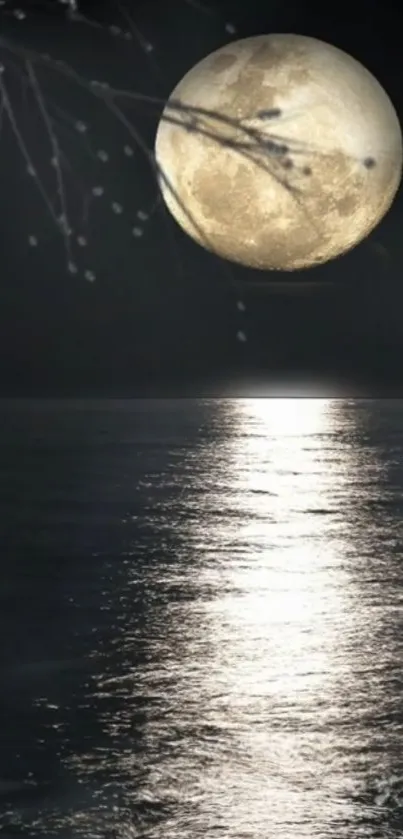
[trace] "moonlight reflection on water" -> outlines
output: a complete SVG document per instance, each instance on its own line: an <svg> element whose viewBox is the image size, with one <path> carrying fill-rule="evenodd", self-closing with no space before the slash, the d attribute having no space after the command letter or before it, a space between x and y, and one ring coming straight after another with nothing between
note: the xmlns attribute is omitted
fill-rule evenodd
<svg viewBox="0 0 403 839"><path fill-rule="evenodd" d="M56 407L30 414L29 428L18 408L10 419L12 439L32 452L19 479L25 494L15 538L22 538L31 515L48 535L43 555L38 555L28 594L22 589L17 608L30 615L35 602L36 623L29 644L38 644L37 663L21 655L14 671L12 754L28 752L25 758L37 787L29 801L10 801L0 824L44 837L144 837L171 839L218 836L234 839L351 839L399 836L401 756L400 680L401 643L400 592L401 570L396 546L401 517L402 406L326 399L238 400L116 402L103 409ZM44 574L54 580L55 564L70 509L69 533L76 533L69 557L57 561L62 598L55 601L61 623L50 617ZM28 498L27 470L48 456L49 469ZM46 430L46 449L34 442L37 423ZM63 498L61 509L51 501Z"/></svg>

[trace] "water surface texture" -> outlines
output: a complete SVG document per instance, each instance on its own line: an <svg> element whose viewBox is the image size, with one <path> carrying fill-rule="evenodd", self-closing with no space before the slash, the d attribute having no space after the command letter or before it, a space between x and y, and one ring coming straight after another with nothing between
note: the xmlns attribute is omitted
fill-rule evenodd
<svg viewBox="0 0 403 839"><path fill-rule="evenodd" d="M3 401L0 406L1 440L0 522L1 544L0 626L0 827L3 836L178 839L376 839L403 837L402 663L403 547L403 400L227 400Z"/></svg>

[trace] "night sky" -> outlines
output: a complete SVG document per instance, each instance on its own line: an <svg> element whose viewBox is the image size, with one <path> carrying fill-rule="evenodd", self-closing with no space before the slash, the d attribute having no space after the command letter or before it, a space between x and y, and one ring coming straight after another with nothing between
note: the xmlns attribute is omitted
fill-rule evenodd
<svg viewBox="0 0 403 839"><path fill-rule="evenodd" d="M377 393L401 387L403 350L403 211L401 190L390 212L370 237L348 254L324 266L292 275L296 281L318 281L316 288L293 290L265 284L265 280L289 280L290 276L254 271L221 262L187 238L163 209L152 173L133 136L91 90L91 79L160 99L160 104L114 98L120 112L151 150L164 101L185 72L204 56L233 39L272 32L295 32L327 40L360 60L385 87L402 122L403 108L402 14L397 4L369 0L364 7L345 2L319 5L308 0L247 0L156 0L84 2L79 7L89 22L69 19L59 2L21 2L1 7L2 119L1 146L0 245L2 254L0 288L1 395L154 395L245 392L259 394L272 385ZM53 211L60 215L52 136L57 142L61 157L70 254ZM56 62L63 61L79 75L69 77ZM49 133L44 109L53 129Z"/></svg>

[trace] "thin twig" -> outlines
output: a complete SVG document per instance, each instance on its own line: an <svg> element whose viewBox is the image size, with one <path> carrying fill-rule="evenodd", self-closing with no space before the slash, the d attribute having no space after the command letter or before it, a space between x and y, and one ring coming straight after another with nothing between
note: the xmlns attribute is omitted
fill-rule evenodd
<svg viewBox="0 0 403 839"><path fill-rule="evenodd" d="M31 61L26 61L27 71L31 84L33 90L36 97L39 109L42 115L52 148L54 164L61 209L61 218L59 221L64 241L68 263L73 262L70 241L70 227L62 172L60 162L60 150L56 134L53 129L35 73Z"/></svg>

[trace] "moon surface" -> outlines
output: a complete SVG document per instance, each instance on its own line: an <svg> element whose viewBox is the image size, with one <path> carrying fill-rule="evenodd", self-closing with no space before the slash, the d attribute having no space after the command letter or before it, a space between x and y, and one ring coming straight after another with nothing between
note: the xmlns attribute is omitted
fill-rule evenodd
<svg viewBox="0 0 403 839"><path fill-rule="evenodd" d="M340 49L310 37L293 34L274 34L247 38L224 46L203 59L184 76L168 99L157 129L155 152L160 189L167 207L184 231L206 249L233 262L257 269L291 271L324 263L349 250L368 235L390 208L400 183L402 164L402 135L397 115L386 92L368 70Z"/></svg>

